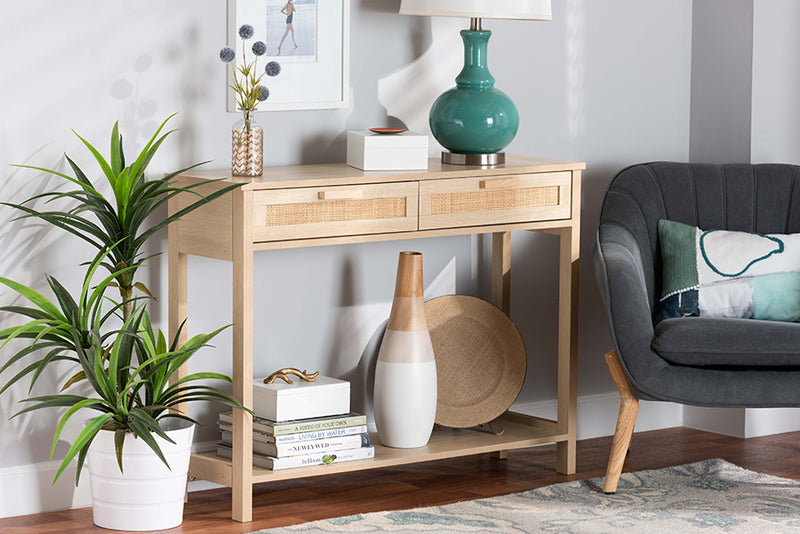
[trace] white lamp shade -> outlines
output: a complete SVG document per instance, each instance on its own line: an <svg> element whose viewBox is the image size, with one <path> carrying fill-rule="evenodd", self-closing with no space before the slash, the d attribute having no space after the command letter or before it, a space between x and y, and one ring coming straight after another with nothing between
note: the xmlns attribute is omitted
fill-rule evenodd
<svg viewBox="0 0 800 534"><path fill-rule="evenodd" d="M399 14L477 18L515 19L534 20L552 20L551 0L402 0Z"/></svg>

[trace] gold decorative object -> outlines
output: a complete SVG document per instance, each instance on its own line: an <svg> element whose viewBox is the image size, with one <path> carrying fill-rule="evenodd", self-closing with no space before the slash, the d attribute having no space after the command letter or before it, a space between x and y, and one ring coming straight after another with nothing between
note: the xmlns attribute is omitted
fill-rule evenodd
<svg viewBox="0 0 800 534"><path fill-rule="evenodd" d="M291 385L293 382L288 375L296 375L301 379L308 382L314 382L319 374L319 372L309 373L305 370L301 371L295 368L283 368L269 375L264 381L265 384L270 384L274 383L276 379L281 379Z"/></svg>

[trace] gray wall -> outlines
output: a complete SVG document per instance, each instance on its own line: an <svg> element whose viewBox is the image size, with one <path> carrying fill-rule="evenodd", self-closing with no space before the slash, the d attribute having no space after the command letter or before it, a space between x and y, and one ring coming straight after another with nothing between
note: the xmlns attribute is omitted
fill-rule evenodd
<svg viewBox="0 0 800 534"><path fill-rule="evenodd" d="M800 18L800 3L792 0L754 0L753 84L751 150L753 162L782 162L798 164L800 160L800 93L800 35L797 31L797 22Z"/></svg>
<svg viewBox="0 0 800 534"><path fill-rule="evenodd" d="M748 162L750 158L750 147L753 35L753 0L695 0L693 4L692 35L691 114L690 160L694 162L722 163L727 162Z"/></svg>
<svg viewBox="0 0 800 534"><path fill-rule="evenodd" d="M225 112L225 71L216 54L225 43L225 3L220 0L143 0L128 2L44 0L6 3L0 8L0 32L6 51L0 81L4 102L0 127L0 174L3 200L19 201L57 183L37 173L8 167L14 162L51 167L63 165L63 151L91 170L93 166L70 129L105 148L112 121L120 119L129 153L139 146L159 119L179 110L175 126L182 127L150 167L155 174L200 160L213 159L208 168L225 168L229 160L229 129L238 116ZM587 161L583 184L579 391L583 395L614 392L601 356L611 345L590 265L594 228L605 186L618 169L635 162L650 160L686 160L689 156L692 1L664 2L567 0L554 2L553 23L491 21L490 66L500 88L509 93L519 106L522 125L510 153ZM392 292L397 253L410 248L424 253L426 285L439 276L436 287L487 296L489 242L481 238L449 238L259 253L256 260L256 373L266 373L286 364L354 378L355 407L369 408L365 385L369 363ZM344 160L344 131L379 125L388 120L378 97L378 83L414 60L435 38L428 19L396 15L400 0L352 0L351 71L353 106L343 110L261 113L258 118L266 132L266 164L271 166ZM512 316L523 334L529 354L529 373L520 402L554 399L556 240L548 235L520 234L513 237ZM14 212L0 207L4 253L0 259L0 274L42 288L42 273L49 272L74 288L89 252L78 240L28 222L11 222ZM6 421L26 389L17 387L0 398L0 468L45 461L56 417L46 413ZM193 331L207 331L230 321L230 266L220 262L193 257L190 262L190 318ZM162 299L154 309L155 320L166 328L166 259L162 256L149 261L149 285ZM229 336L222 335L216 346L193 361L193 367L229 371ZM208 426L199 439L213 439L213 409L202 407L198 414ZM68 369L46 376L39 393L62 381ZM165 250L165 235L153 241L153 251ZM2 305L13 301L8 292L0 292ZM460 49L444 52L460 57ZM3 317L0 326L13 324Z"/></svg>

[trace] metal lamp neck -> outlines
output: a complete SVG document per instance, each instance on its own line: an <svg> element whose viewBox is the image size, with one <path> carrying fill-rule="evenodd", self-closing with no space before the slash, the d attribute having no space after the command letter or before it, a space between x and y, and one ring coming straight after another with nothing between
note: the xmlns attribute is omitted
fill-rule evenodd
<svg viewBox="0 0 800 534"><path fill-rule="evenodd" d="M481 31L482 29L482 19L480 18L471 18L470 23L470 30L473 31Z"/></svg>

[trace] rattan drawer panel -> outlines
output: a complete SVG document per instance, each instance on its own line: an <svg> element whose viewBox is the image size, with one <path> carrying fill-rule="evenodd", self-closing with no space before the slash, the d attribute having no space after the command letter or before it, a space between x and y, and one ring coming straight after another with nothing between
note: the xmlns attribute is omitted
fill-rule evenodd
<svg viewBox="0 0 800 534"><path fill-rule="evenodd" d="M388 184L371 184L355 186L336 186L324 188L301 188L281 190L259 191L254 194L254 242L260 242L320 237L368 234L417 230L418 200L418 182L401 182Z"/></svg>
<svg viewBox="0 0 800 534"><path fill-rule="evenodd" d="M558 219L570 217L571 172L557 172L552 173L511 175L495 177L454 179L424 181L420 183L420 230Z"/></svg>

